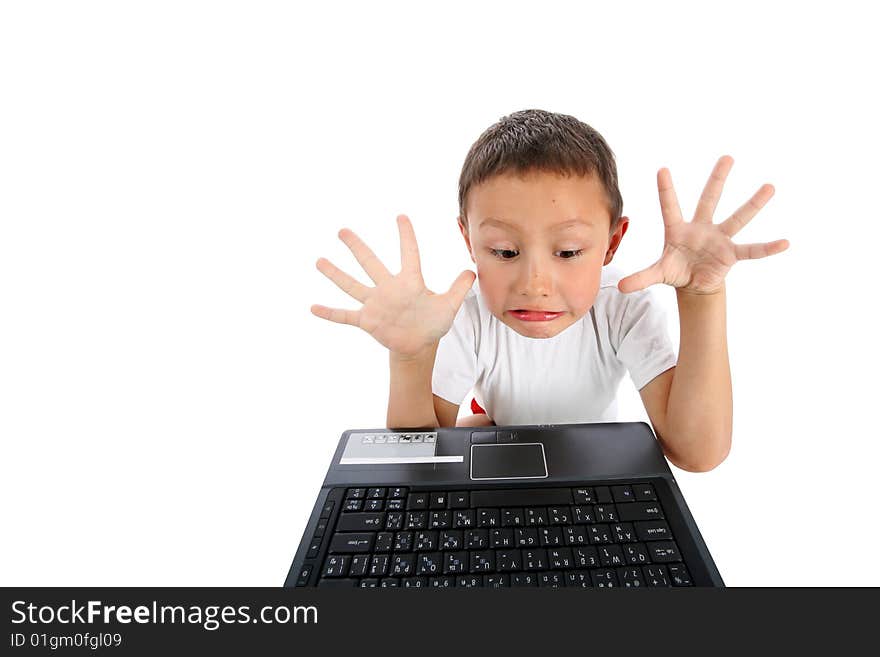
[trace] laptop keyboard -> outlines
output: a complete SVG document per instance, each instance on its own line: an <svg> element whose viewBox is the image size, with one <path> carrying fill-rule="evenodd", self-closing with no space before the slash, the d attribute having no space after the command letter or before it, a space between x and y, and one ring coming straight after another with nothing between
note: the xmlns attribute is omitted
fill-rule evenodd
<svg viewBox="0 0 880 657"><path fill-rule="evenodd" d="M420 588L541 586L558 587L631 587L692 586L692 581L653 486L650 482L613 483L609 486L457 490L398 487L346 488L341 496L330 495L321 517L336 519L316 585L320 587L397 587ZM316 535L306 558L316 558L326 537ZM341 510L335 514L333 497L342 500Z"/></svg>

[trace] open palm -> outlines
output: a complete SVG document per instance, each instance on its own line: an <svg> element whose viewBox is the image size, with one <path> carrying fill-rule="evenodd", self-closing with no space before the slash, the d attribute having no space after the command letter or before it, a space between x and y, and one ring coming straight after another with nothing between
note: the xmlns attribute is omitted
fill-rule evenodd
<svg viewBox="0 0 880 657"><path fill-rule="evenodd" d="M657 179L661 210L665 226L664 248L660 259L648 268L620 280L618 287L622 293L633 292L657 283L665 283L688 292L700 294L713 294L721 289L727 272L738 260L762 258L780 253L789 247L789 241L784 239L766 243L736 244L730 239L749 222L772 196L775 190L771 184L765 184L743 205L721 224L713 224L712 219L727 176L733 164L733 158L725 155L718 160L700 198L693 220L689 223L684 221L668 168L659 169Z"/></svg>
<svg viewBox="0 0 880 657"><path fill-rule="evenodd" d="M460 274L446 293L437 295L426 287L421 273L419 252L412 224L406 215L399 215L397 219L400 236L401 271L393 276L370 248L350 229L339 230L339 237L347 245L363 268L376 285L372 288L364 285L322 257L316 263L317 268L341 289L364 305L358 310L331 308L317 304L311 306L311 312L318 317L331 321L360 327L398 356L415 357L434 345L448 331L461 304L476 277L472 271L466 270Z"/></svg>

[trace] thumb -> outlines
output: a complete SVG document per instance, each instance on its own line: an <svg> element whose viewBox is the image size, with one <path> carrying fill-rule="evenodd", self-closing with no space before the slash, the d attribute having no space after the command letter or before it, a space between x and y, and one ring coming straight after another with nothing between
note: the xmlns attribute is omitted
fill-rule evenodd
<svg viewBox="0 0 880 657"><path fill-rule="evenodd" d="M466 270L461 272L445 294L449 301L456 310L460 307L466 294L471 288L476 278L476 274L472 271Z"/></svg>
<svg viewBox="0 0 880 657"><path fill-rule="evenodd" d="M662 282L663 278L658 264L656 262L654 265L638 272L621 279L618 283L618 289L624 293L630 293L644 289L654 284Z"/></svg>

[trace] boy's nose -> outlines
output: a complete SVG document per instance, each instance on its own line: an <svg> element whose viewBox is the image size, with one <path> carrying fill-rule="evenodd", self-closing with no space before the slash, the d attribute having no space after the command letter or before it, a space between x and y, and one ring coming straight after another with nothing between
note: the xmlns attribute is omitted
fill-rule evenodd
<svg viewBox="0 0 880 657"><path fill-rule="evenodd" d="M552 292L553 283L550 269L547 263L538 258L531 258L525 265L518 285L520 294L527 297L532 298L546 296L550 296Z"/></svg>

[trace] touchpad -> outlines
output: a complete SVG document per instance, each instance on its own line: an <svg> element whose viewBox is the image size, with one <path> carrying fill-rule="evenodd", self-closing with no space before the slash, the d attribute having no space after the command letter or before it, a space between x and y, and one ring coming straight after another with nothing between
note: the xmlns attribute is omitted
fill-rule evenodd
<svg viewBox="0 0 880 657"><path fill-rule="evenodd" d="M509 443L507 444L471 444L471 479L530 478L544 478L548 476L543 443Z"/></svg>

